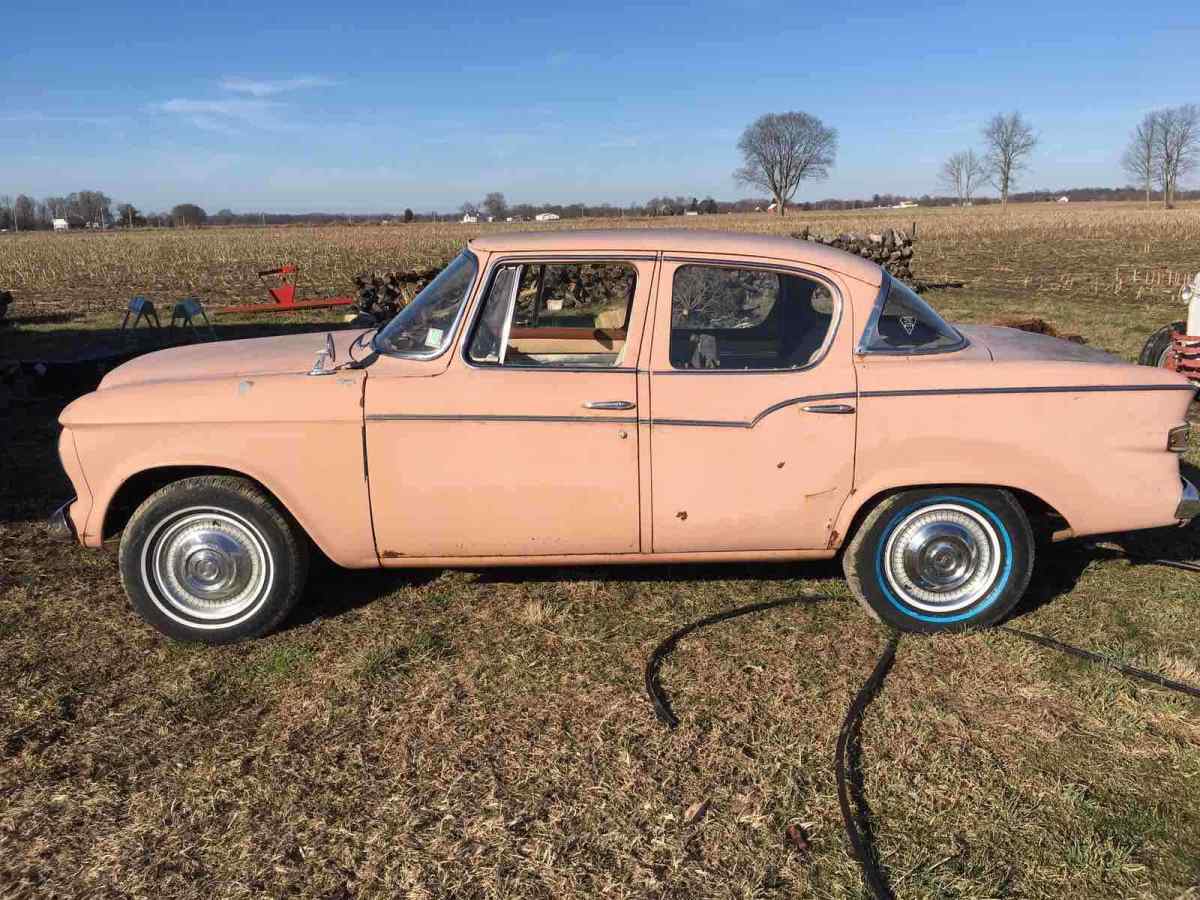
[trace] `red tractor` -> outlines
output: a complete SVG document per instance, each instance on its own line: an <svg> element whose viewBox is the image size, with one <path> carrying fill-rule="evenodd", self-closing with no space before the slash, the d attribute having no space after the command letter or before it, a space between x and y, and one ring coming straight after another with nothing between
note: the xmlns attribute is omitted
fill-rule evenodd
<svg viewBox="0 0 1200 900"><path fill-rule="evenodd" d="M1200 273L1198 273L1191 284L1184 287L1180 297L1188 306L1187 322L1179 321L1158 330L1145 343L1139 359L1140 364L1155 367L1161 367L1182 373L1200 388Z"/></svg>

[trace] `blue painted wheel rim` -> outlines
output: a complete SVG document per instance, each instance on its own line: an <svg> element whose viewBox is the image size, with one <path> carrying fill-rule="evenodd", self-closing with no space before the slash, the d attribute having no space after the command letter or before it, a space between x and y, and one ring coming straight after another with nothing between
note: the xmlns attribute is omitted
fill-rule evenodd
<svg viewBox="0 0 1200 900"><path fill-rule="evenodd" d="M950 624L969 620L980 615L992 606L1005 589L1011 576L1013 557L1012 541L1007 528L994 512L977 501L954 495L941 495L925 498L907 506L892 517L883 531L877 547L875 565L877 583L888 602L903 615L923 622L935 624ZM945 505L961 507L972 511L987 522L994 531L1000 545L998 565L989 587L967 607L943 614L915 607L900 597L891 585L885 567L888 546L898 528L915 513L932 508Z"/></svg>

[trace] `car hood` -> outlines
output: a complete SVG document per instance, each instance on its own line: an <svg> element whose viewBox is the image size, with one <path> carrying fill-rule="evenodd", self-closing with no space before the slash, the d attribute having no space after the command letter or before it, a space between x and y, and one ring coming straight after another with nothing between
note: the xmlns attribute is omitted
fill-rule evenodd
<svg viewBox="0 0 1200 900"><path fill-rule="evenodd" d="M324 331L294 335L204 343L154 352L136 358L109 372L100 383L99 390L141 383L298 373L308 372L326 343ZM349 360L349 346L362 330L343 330L332 333L339 363Z"/></svg>
<svg viewBox="0 0 1200 900"><path fill-rule="evenodd" d="M1055 361L1099 364L1130 365L1126 361L1110 353L1062 339L1006 327L969 325L954 326L974 344L986 348L993 360L1001 362L1022 361Z"/></svg>

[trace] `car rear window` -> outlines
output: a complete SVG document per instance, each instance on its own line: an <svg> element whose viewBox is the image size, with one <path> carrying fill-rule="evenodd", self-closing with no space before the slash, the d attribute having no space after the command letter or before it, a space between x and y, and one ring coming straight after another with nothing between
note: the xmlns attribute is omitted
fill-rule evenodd
<svg viewBox="0 0 1200 900"><path fill-rule="evenodd" d="M820 359L835 320L835 306L829 288L817 281L789 273L756 268L699 264L679 266L674 275L671 314L670 361L673 369L728 370L740 369L779 370L805 368Z"/></svg>
<svg viewBox="0 0 1200 900"><path fill-rule="evenodd" d="M920 353L945 352L958 349L966 345L964 336L943 320L939 314L908 286L897 280L889 277L886 283L887 293L868 325L859 347L860 353Z"/></svg>

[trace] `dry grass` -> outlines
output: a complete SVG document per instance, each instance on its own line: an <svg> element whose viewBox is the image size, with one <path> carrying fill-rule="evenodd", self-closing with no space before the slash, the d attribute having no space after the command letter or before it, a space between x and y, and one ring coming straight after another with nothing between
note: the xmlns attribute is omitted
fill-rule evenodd
<svg viewBox="0 0 1200 900"><path fill-rule="evenodd" d="M40 519L68 489L54 459L55 413L67 397L16 400L0 452L0 897L508 896L862 897L859 875L841 834L830 760L842 714L885 637L862 618L833 565L684 567L384 574L318 568L303 605L282 632L251 644L215 649L168 644L131 614L109 557L48 544ZM1183 897L1200 889L1200 705L994 633L902 641L895 670L864 722L863 774L881 858L899 897ZM922 211L917 262L926 278L968 278L968 290L936 294L934 302L965 318L1036 314L1129 356L1147 331L1179 311L1169 300L1022 284L1040 273L1097 272L1131 254L1146 265L1200 268L1193 253L1200 209L1167 214L1091 206L1014 211ZM248 272L270 246L310 267L331 291L359 268L413 264L449 252L472 232L453 225L439 229L304 229L171 235L40 236L0 245L0 285L13 284L23 311L83 313L38 259L51 254L97 303L162 270L201 282L219 271ZM1043 553L1019 623L1173 676L1194 679L1200 663L1196 581L1186 573L1134 566L1107 550L1061 544ZM788 607L726 623L686 639L662 671L682 727L669 733L655 722L640 686L645 654L675 626L733 605L821 592L836 602ZM1200 558L1196 529L1142 535L1138 547L1184 559ZM809 834L812 849L801 855L784 838L793 822ZM95 254L93 274L71 269L74 246ZM220 298L254 299L237 278ZM830 216L830 228L864 227L868 221ZM768 219L700 223L775 228Z"/></svg>

